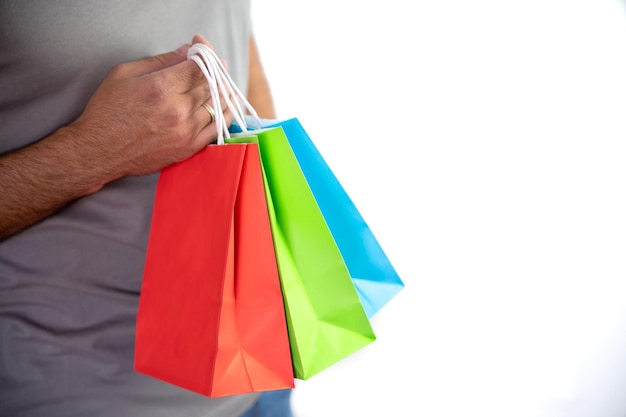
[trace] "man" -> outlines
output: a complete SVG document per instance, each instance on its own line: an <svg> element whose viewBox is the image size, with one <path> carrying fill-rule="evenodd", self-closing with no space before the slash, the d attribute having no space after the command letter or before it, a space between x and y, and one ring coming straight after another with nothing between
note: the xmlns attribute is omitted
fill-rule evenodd
<svg viewBox="0 0 626 417"><path fill-rule="evenodd" d="M274 118L272 99L253 38L249 0L193 0L177 2L166 0L82 0L7 0L0 2L0 233L0 416L181 417L237 416L258 405L256 394L210 399L133 372L134 328L156 181L160 169L191 156L216 139L216 127L209 112L201 105L210 98L209 86L195 63L185 58L189 43L208 42L228 64L230 74L262 118ZM229 123L233 116L224 112Z"/></svg>

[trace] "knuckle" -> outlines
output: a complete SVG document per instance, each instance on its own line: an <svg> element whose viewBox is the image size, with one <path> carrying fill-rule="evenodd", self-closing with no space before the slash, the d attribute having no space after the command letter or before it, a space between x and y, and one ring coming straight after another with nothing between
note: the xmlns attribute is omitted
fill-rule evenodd
<svg viewBox="0 0 626 417"><path fill-rule="evenodd" d="M187 116L184 111L180 108L175 107L171 107L165 112L164 116L164 120L167 126L172 126L178 127L183 126L183 128L177 129L177 133L181 134L184 132L184 126Z"/></svg>
<svg viewBox="0 0 626 417"><path fill-rule="evenodd" d="M122 63L116 65L109 70L108 77L117 79L118 78L123 78L127 72L128 64L129 63Z"/></svg>
<svg viewBox="0 0 626 417"><path fill-rule="evenodd" d="M146 91L146 95L145 99L153 106L159 107L163 107L167 105L169 96L168 90L163 83L157 81L149 84Z"/></svg>
<svg viewBox="0 0 626 417"><path fill-rule="evenodd" d="M188 61L187 65L190 67L186 73L188 80L193 84L197 84L205 80L205 76L199 65L192 61Z"/></svg>

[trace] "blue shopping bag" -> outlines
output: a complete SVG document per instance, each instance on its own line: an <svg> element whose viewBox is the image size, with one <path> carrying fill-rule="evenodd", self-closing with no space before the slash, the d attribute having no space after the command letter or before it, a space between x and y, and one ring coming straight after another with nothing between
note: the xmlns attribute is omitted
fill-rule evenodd
<svg viewBox="0 0 626 417"><path fill-rule="evenodd" d="M367 316L371 318L403 288L404 284L368 225L359 212L355 205L322 156L297 118L292 118L281 121L261 120L263 128L282 127L332 234L346 264Z"/></svg>

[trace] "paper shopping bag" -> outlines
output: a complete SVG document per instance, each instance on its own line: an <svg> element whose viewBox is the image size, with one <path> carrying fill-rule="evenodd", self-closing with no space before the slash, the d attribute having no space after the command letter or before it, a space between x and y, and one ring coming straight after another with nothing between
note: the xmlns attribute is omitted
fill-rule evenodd
<svg viewBox="0 0 626 417"><path fill-rule="evenodd" d="M343 359L374 341L375 336L351 278L347 267L293 152L282 127L254 131L254 135L232 137L225 141L230 143L255 142L259 144L271 225L287 317L293 365L296 378L307 379Z"/></svg>
<svg viewBox="0 0 626 417"><path fill-rule="evenodd" d="M294 387L294 382L285 314L268 214L258 148L256 144L228 145L210 145L189 159L164 169L158 181L137 319L135 361L136 371L207 396L213 397Z"/></svg>
<svg viewBox="0 0 626 417"><path fill-rule="evenodd" d="M347 266L368 317L372 317L398 293L405 286L368 225L363 218L355 205L321 155L298 119L294 118L272 124L266 127L282 127L300 167Z"/></svg>

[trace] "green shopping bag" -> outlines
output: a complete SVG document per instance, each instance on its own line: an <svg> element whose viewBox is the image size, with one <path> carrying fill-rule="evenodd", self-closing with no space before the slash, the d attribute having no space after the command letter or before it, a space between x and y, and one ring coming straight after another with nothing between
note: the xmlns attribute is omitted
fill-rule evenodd
<svg viewBox="0 0 626 417"><path fill-rule="evenodd" d="M299 379L307 379L341 360L372 342L376 339L368 318L351 278L349 271L312 193L282 128L276 127L248 132L226 139L227 143L255 142L259 144L268 208L284 301L295 377Z"/></svg>

